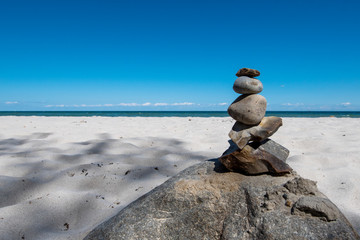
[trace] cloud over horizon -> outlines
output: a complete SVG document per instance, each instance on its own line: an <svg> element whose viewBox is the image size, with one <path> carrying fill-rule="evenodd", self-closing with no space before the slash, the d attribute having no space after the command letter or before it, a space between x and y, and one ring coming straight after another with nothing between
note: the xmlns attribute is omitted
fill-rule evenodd
<svg viewBox="0 0 360 240"><path fill-rule="evenodd" d="M286 106L296 106L294 107L300 106L304 106L304 103L284 103L281 105Z"/></svg>
<svg viewBox="0 0 360 240"><path fill-rule="evenodd" d="M156 106L154 107L161 106L188 106L197 105L194 103L189 102L171 103L155 103L153 104L149 102L145 102L145 103L127 103L107 104L75 104L67 105L63 104L47 105L43 106L47 108L51 108L56 107L56 108L73 107L79 108L84 107L115 107L119 106L126 107L136 107L145 106L143 107L152 106ZM218 104L221 105L223 104Z"/></svg>
<svg viewBox="0 0 360 240"><path fill-rule="evenodd" d="M349 102L344 102L346 103L341 103L342 106L350 106L352 104Z"/></svg>

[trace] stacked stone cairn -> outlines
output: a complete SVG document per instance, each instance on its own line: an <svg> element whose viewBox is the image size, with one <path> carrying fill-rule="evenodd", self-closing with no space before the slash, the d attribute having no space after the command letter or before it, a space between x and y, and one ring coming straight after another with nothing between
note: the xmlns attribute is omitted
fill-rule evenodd
<svg viewBox="0 0 360 240"><path fill-rule="evenodd" d="M229 106L228 111L229 115L236 121L229 134L230 140L230 148L219 159L222 164L229 170L246 174L261 174L265 173L276 174L284 174L289 173L293 170L285 162L290 152L287 149L269 138L282 126L282 119L279 117L265 117L267 102L265 98L259 94L263 89L263 85L261 81L255 78L261 74L258 70L246 68L242 68L236 74L237 78L234 84L233 88L236 93L242 94Z"/></svg>

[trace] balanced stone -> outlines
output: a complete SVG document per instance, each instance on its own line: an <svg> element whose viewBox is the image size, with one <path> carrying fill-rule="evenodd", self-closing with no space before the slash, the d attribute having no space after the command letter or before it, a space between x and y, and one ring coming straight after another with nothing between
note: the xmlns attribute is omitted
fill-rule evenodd
<svg viewBox="0 0 360 240"><path fill-rule="evenodd" d="M255 126L250 126L240 123L241 122L236 122L233 127L229 134L229 136L232 140L241 149L250 141L260 142L266 139L274 134L282 125L282 120L280 117L276 117L272 116L273 117L264 117L261 121L259 125Z"/></svg>
<svg viewBox="0 0 360 240"><path fill-rule="evenodd" d="M260 93L263 89L263 84L258 79L252 78L245 76L241 76L235 80L235 82L233 86L233 90L238 93L243 94L253 94Z"/></svg>
<svg viewBox="0 0 360 240"><path fill-rule="evenodd" d="M289 155L289 150L283 146L276 142L270 139L266 139L260 143L254 142L249 145L253 146L254 148L258 148L267 152L273 155L277 158L284 162L286 162L287 159Z"/></svg>
<svg viewBox="0 0 360 240"><path fill-rule="evenodd" d="M248 144L242 150L238 149L231 153L223 156L219 158L220 161L228 170L248 174L257 174L268 173L281 174L290 173L292 170L290 166L285 163L286 157L284 161L284 159L279 159L276 149L278 147L283 148L280 144L276 144L277 147L271 147L263 146L260 144ZM269 140L263 144L273 144L275 141ZM281 154L284 152L280 149Z"/></svg>
<svg viewBox="0 0 360 240"><path fill-rule="evenodd" d="M255 94L249 95L242 95L235 100L228 108L228 113L232 118L241 123L248 125L258 125L265 115L267 102L263 96Z"/></svg>
<svg viewBox="0 0 360 240"><path fill-rule="evenodd" d="M258 70L247 68L243 68L239 70L236 74L237 77L244 76L252 77L256 77L260 75L260 72Z"/></svg>

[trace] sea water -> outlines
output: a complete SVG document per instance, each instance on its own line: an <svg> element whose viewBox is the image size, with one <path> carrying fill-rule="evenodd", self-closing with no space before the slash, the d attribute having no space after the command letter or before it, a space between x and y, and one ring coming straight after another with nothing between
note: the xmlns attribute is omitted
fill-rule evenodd
<svg viewBox="0 0 360 240"><path fill-rule="evenodd" d="M92 116L107 117L230 117L226 111L0 111L0 116L37 116L60 117L88 117ZM350 118L360 118L360 111L267 111L265 116L292 117L317 118L318 117L334 117L341 118L345 117Z"/></svg>

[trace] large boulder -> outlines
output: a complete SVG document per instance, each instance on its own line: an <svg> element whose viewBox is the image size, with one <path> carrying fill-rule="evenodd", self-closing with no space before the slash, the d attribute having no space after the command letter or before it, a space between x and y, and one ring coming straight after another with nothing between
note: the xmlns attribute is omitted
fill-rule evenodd
<svg viewBox="0 0 360 240"><path fill-rule="evenodd" d="M160 239L221 239L225 240L240 239L343 239L360 239L347 220L331 201L318 191L314 182L302 178L295 173L277 177L268 175L248 176L228 171L216 160L201 163L186 169L177 175L134 202L114 216L91 231L85 239Z"/></svg>

